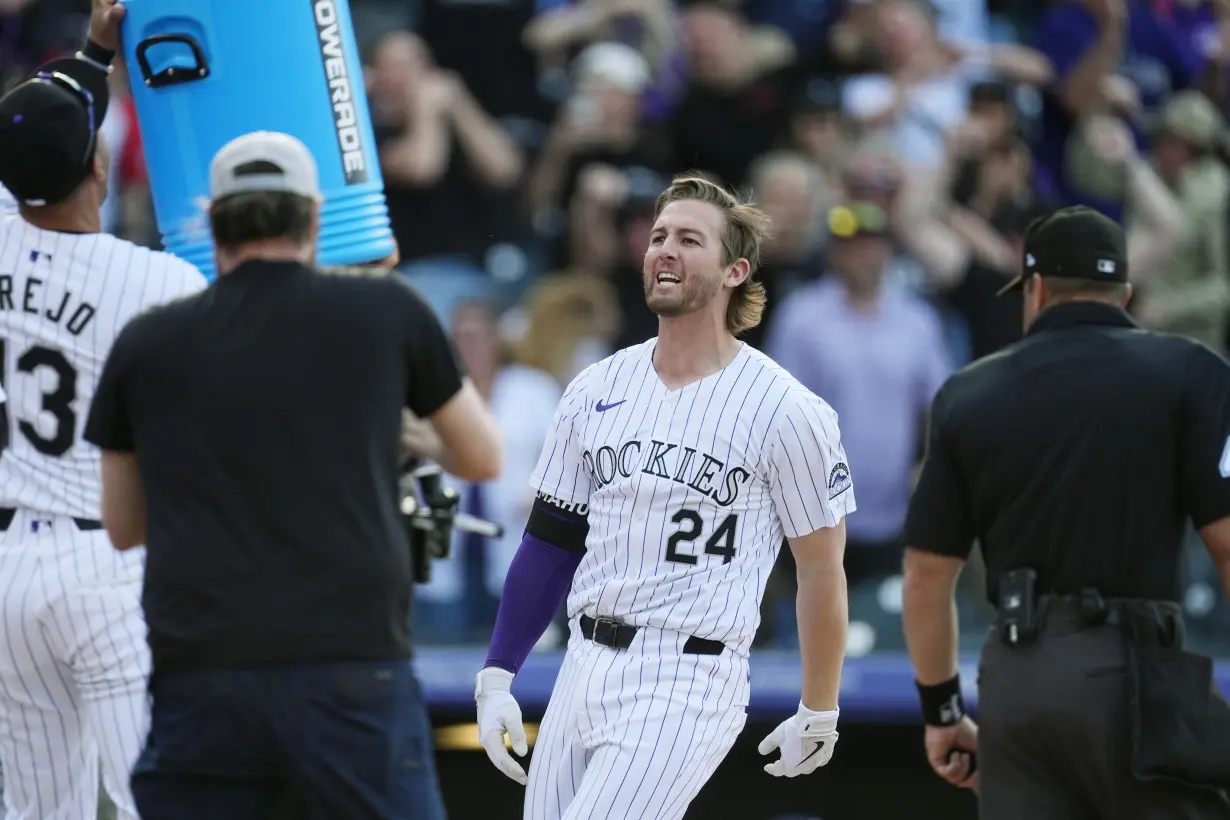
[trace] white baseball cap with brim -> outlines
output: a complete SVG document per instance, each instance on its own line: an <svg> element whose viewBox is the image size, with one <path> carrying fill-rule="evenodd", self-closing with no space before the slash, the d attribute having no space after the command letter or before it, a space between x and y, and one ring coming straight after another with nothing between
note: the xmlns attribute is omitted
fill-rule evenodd
<svg viewBox="0 0 1230 820"><path fill-rule="evenodd" d="M648 86L652 78L650 66L640 52L628 45L618 42L601 42L589 46L577 56L575 64L578 78L601 80L622 91L638 95Z"/></svg>
<svg viewBox="0 0 1230 820"><path fill-rule="evenodd" d="M311 153L301 141L285 133L261 131L241 136L224 145L212 159L210 174L210 195L214 202L235 194L251 192L284 192L312 199L321 199L317 166Z"/></svg>

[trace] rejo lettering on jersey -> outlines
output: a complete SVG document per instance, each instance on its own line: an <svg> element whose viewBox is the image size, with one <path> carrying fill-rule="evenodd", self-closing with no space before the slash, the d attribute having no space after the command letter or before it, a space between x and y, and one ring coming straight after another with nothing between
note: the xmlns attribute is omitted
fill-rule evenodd
<svg viewBox="0 0 1230 820"><path fill-rule="evenodd" d="M60 324L73 335L78 337L98 311L94 306L81 300L68 290L63 290L62 294L46 298L42 291L46 283L44 279L36 278L32 273L24 278L16 278L9 274L0 274L0 311L19 310L26 314L39 315L49 321ZM54 256L37 250L31 252L30 261L35 264L45 260L50 268ZM15 289L19 296L14 299Z"/></svg>

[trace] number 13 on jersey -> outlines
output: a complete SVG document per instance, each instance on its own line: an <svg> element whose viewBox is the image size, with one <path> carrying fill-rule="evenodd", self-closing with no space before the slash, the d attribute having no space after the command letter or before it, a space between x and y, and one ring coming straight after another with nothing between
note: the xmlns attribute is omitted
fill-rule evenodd
<svg viewBox="0 0 1230 820"><path fill-rule="evenodd" d="M54 419L54 428L49 438L41 434L35 423L24 419L17 419L17 429L33 448L43 455L59 457L68 452L75 440L77 419L74 407L77 396L77 372L60 351L36 344L21 352L15 361L15 372L36 378L39 368L45 368L55 375L55 382L51 389L41 393L41 412L48 414ZM17 413L16 389L5 377L7 358L7 340L0 338L0 384L9 398L0 408L0 419L4 427L4 448L12 442L8 441L10 413Z"/></svg>

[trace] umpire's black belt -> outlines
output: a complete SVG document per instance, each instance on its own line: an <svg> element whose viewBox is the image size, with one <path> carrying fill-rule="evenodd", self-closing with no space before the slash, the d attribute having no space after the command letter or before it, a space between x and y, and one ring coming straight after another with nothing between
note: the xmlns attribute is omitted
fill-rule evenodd
<svg viewBox="0 0 1230 820"><path fill-rule="evenodd" d="M103 529L103 524L99 521L90 519L73 517L72 519L77 528L82 531L94 531ZM16 516L17 510L12 508L0 508L0 532L6 532L11 525L13 520Z"/></svg>
<svg viewBox="0 0 1230 820"><path fill-rule="evenodd" d="M579 619L581 631L585 638L599 644L618 649L626 649L631 645L638 630L636 626L626 624L607 618L595 618L582 614ZM701 655L721 655L726 646L721 642L713 640L688 636L681 653Z"/></svg>
<svg viewBox="0 0 1230 820"><path fill-rule="evenodd" d="M1168 601L1125 598L1098 599L1079 595L1042 595L1039 599L1039 611L1045 624L1052 626L1065 623L1088 627L1097 626L1121 626L1126 618L1126 613L1149 614L1159 626L1170 628L1181 618L1181 609L1178 603Z"/></svg>

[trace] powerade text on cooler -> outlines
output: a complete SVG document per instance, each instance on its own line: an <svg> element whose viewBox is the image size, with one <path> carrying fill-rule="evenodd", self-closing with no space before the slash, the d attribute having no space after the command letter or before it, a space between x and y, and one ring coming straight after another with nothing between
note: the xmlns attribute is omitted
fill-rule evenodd
<svg viewBox="0 0 1230 820"><path fill-rule="evenodd" d="M166 249L197 266L211 281L215 275L207 213L209 166L213 155L231 139L253 131L280 131L299 138L316 157L323 196L318 261L321 265L357 265L384 259L395 250L365 92L361 64L346 0L123 0L128 9L123 31L124 50L145 150L157 223Z"/></svg>

